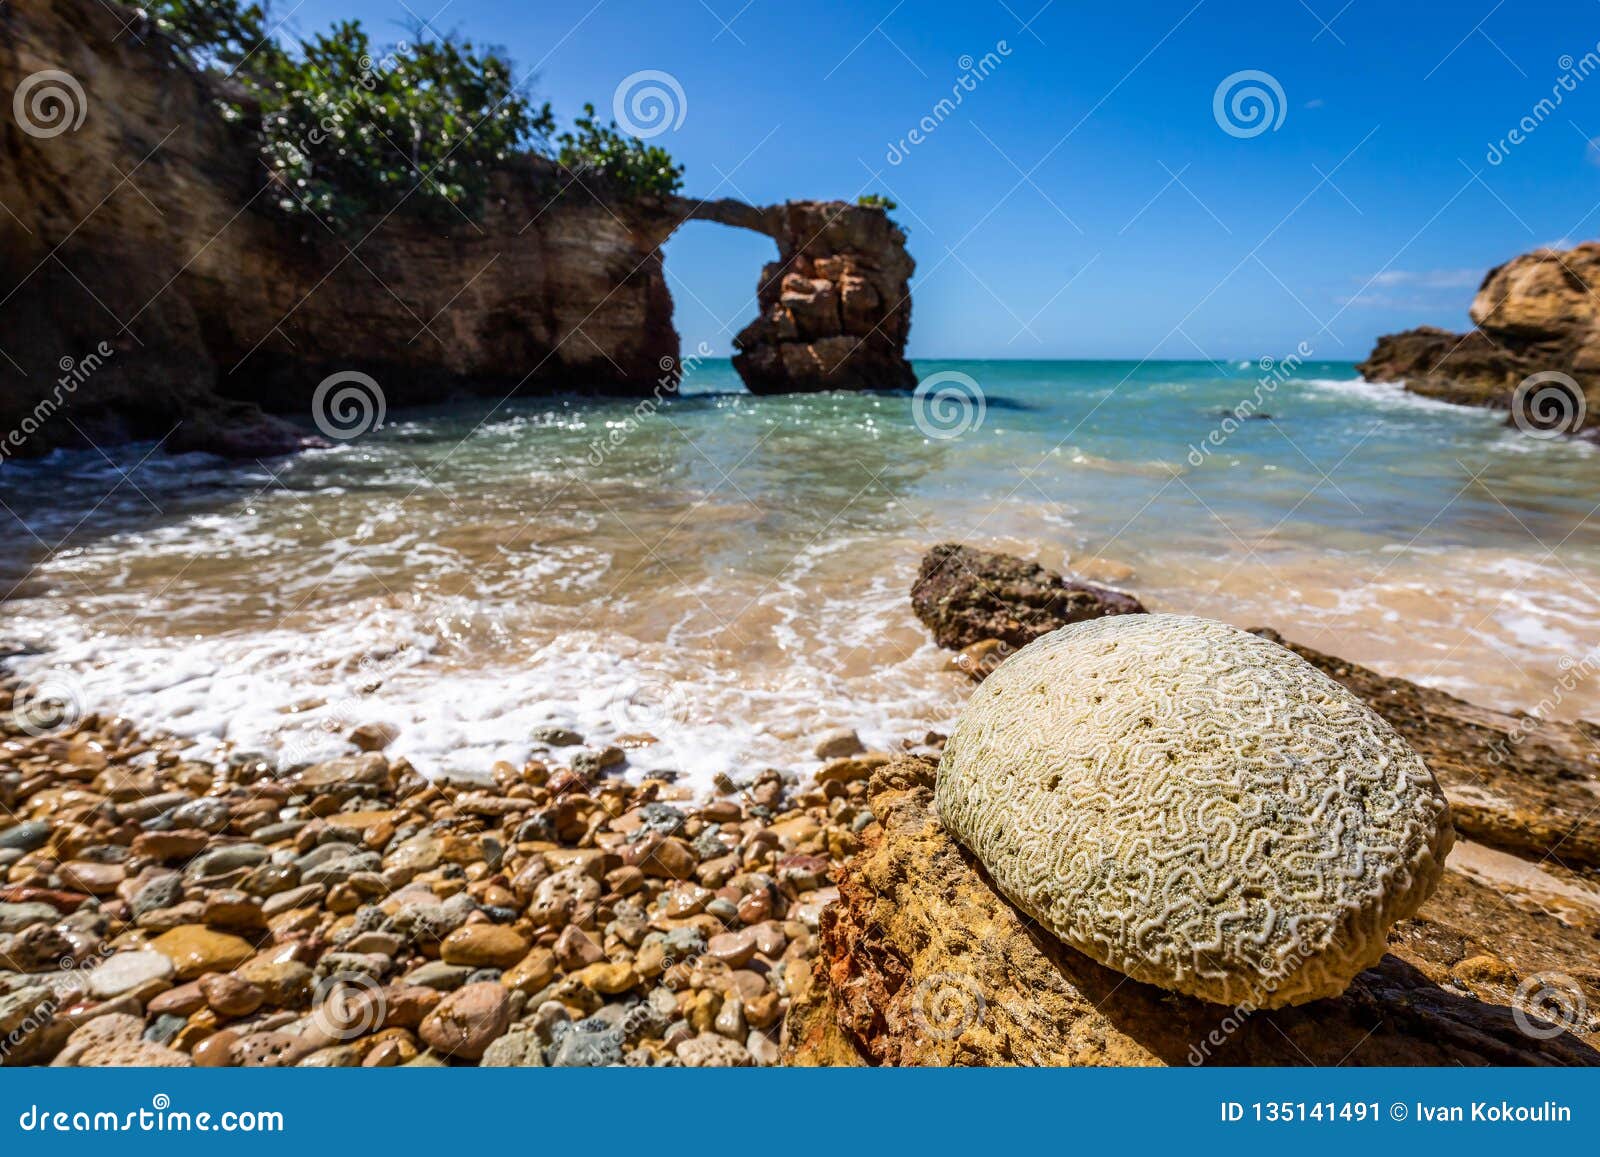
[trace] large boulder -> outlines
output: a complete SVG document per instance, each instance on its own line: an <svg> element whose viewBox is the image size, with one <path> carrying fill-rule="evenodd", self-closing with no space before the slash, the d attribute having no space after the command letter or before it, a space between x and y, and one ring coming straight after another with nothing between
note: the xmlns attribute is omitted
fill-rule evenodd
<svg viewBox="0 0 1600 1157"><path fill-rule="evenodd" d="M959 650L993 638L1015 649L1068 624L1109 615L1144 613L1144 606L1133 596L1103 587L1064 579L1062 575L1016 556L979 550L946 542L930 549L922 560L911 593L913 610L942 647Z"/></svg>
<svg viewBox="0 0 1600 1157"><path fill-rule="evenodd" d="M1592 288L1600 283L1600 242L1587 242L1568 249L1542 248L1516 257L1488 272L1468 311L1477 328L1463 335L1428 326L1380 337L1370 357L1356 368L1369 380L1403 382L1411 391L1452 402L1511 410L1523 427L1592 435L1600 418L1600 303ZM1555 371L1569 378L1583 395L1582 400L1551 393L1548 381L1543 396L1527 391L1519 401L1517 387L1531 376Z"/></svg>
<svg viewBox="0 0 1600 1157"><path fill-rule="evenodd" d="M1209 619L1144 614L1080 623L1040 638L1001 665L978 689L946 745L938 777L937 807L943 823L981 862L1000 891L1062 940L1128 976L1223 1004L1270 1008L1341 994L1356 974L1383 957L1388 927L1415 912L1436 885L1452 837L1446 804L1428 769L1392 728L1356 697L1290 651L1270 641Z"/></svg>
<svg viewBox="0 0 1600 1157"><path fill-rule="evenodd" d="M1452 869L1417 917L1401 921L1389 935L1389 953L1338 997L1267 1011L1222 1007L1129 979L1058 940L1000 895L978 862L941 824L934 808L936 765L930 760L903 755L873 774L868 802L879 823L867 829L864 849L839 874L840 899L821 914L821 951L808 989L797 996L787 1022L785 1062L794 1064L1135 1065L1383 1065L1600 1064L1595 1012L1600 1011L1600 975L1592 958L1599 906L1573 925L1552 917L1536 902Z"/></svg>

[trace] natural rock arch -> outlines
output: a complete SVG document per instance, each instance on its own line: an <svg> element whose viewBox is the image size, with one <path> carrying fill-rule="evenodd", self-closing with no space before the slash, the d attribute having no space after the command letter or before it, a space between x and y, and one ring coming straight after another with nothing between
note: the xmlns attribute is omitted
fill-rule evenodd
<svg viewBox="0 0 1600 1157"><path fill-rule="evenodd" d="M759 315L735 337L734 367L752 393L811 392L836 389L911 388L917 380L904 352L910 326L911 302L908 282L915 265L905 247L905 234L881 211L838 201L794 201L762 208L731 199L697 201L678 197L667 206L680 225L690 220L708 220L769 235L778 245L779 259L763 268L758 289Z"/></svg>

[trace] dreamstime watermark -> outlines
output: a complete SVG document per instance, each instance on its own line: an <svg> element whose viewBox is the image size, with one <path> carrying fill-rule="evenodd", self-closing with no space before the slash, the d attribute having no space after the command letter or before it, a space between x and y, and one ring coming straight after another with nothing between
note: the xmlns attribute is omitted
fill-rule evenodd
<svg viewBox="0 0 1600 1157"><path fill-rule="evenodd" d="M1525 142L1563 103L1566 96L1576 91L1579 86L1600 68L1600 43L1576 60L1569 54L1562 55L1557 62L1562 72L1551 86L1550 96L1542 98L1531 107L1503 137L1488 144L1485 156L1488 165L1497 166L1505 161L1512 149Z"/></svg>
<svg viewBox="0 0 1600 1157"><path fill-rule="evenodd" d="M18 1126L23 1132L92 1133L157 1132L265 1132L282 1133L286 1129L282 1111L226 1110L220 1113L173 1110L170 1096L159 1092L151 1098L150 1106L124 1111L67 1109L57 1110L32 1104L18 1115Z"/></svg>
<svg viewBox="0 0 1600 1157"><path fill-rule="evenodd" d="M13 115L25 134L40 139L49 139L80 129L87 118L88 102L82 86L74 76L62 70L50 69L36 72L28 76L18 85L13 97Z"/></svg>
<svg viewBox="0 0 1600 1157"><path fill-rule="evenodd" d="M963 54L957 61L960 74L951 85L950 96L941 98L916 124L905 136L887 146L886 159L890 165L899 165L908 157L911 149L925 142L962 104L966 96L974 92L1011 54L1012 50L1007 41L1002 39L996 42L995 48L976 60L971 54Z"/></svg>
<svg viewBox="0 0 1600 1157"><path fill-rule="evenodd" d="M328 976L319 982L313 992L312 1002L316 1007L309 1019L309 1030L325 1041L344 1043L366 1036L382 1027L387 1017L388 1009L387 995L381 982L367 973L345 971Z"/></svg>
<svg viewBox="0 0 1600 1157"><path fill-rule="evenodd" d="M51 986L47 995L13 1026L0 1041L0 1063L30 1043L35 1034L51 1023L64 1000L63 992L69 990L71 986ZM65 974L78 970L88 973L116 953L116 949L108 943L101 943L92 957L79 960L71 956L64 956L58 962L59 973Z"/></svg>
<svg viewBox="0 0 1600 1157"><path fill-rule="evenodd" d="M610 720L620 734L652 733L665 725L686 723L690 717L691 701L689 684L664 670L650 669L634 674L614 691L607 707Z"/></svg>
<svg viewBox="0 0 1600 1157"><path fill-rule="evenodd" d="M1222 1047L1248 1020L1261 1006L1255 1001L1246 1000L1234 1005L1218 1024L1199 1042L1192 1045L1187 1056L1188 1063L1193 1067L1201 1066L1210 1059L1213 1051ZM1274 993L1301 967L1318 954L1319 949L1297 938L1286 966L1279 969L1276 975L1262 978L1261 987L1267 995Z"/></svg>
<svg viewBox="0 0 1600 1157"><path fill-rule="evenodd" d="M915 389L912 400L913 420L916 427L927 438L943 441L957 439L982 427L986 412L986 397L978 382L969 375L958 371L941 371L922 380Z"/></svg>
<svg viewBox="0 0 1600 1157"><path fill-rule="evenodd" d="M1586 416L1586 399L1583 389L1572 376L1553 370L1536 373L1527 377L1516 387L1511 402L1511 415L1513 423L1521 432L1538 439L1549 440L1577 432L1583 426Z"/></svg>
<svg viewBox="0 0 1600 1157"><path fill-rule="evenodd" d="M1274 76L1262 70L1248 69L1232 73L1218 84L1213 97L1213 115L1217 124L1228 135L1243 139L1253 138L1270 130L1276 132L1286 119L1286 100L1283 88Z"/></svg>
<svg viewBox="0 0 1600 1157"><path fill-rule="evenodd" d="M18 730L38 738L71 728L85 714L85 693L81 683L73 674L63 671L50 671L22 685L13 694L11 722Z"/></svg>
<svg viewBox="0 0 1600 1157"><path fill-rule="evenodd" d="M1186 459L1192 467L1200 467L1213 452L1220 449L1244 421L1263 415L1262 408L1267 398L1273 396L1281 385L1292 378L1314 351L1310 344L1302 340L1291 355L1278 359L1268 356L1262 357L1257 364L1260 372L1250 396L1243 399L1227 412L1219 424L1198 442L1190 445Z"/></svg>
<svg viewBox="0 0 1600 1157"><path fill-rule="evenodd" d="M935 973L924 978L917 986L912 997L912 1017L923 1031L938 1039L955 1040L984 1018L988 1003L977 981L971 977L952 973Z"/></svg>
<svg viewBox="0 0 1600 1157"><path fill-rule="evenodd" d="M383 391L374 378L360 371L341 371L327 377L317 386L312 399L312 416L317 428L326 436L337 441L348 441L375 430L382 428L386 414L386 399Z"/></svg>
<svg viewBox="0 0 1600 1157"><path fill-rule="evenodd" d="M704 340L697 345L696 352L683 360L664 355L658 363L661 374L649 396L637 402L630 414L615 422L608 422L606 435L590 440L585 460L592 467L600 466L638 430L643 423L655 414L669 397L680 393L683 384L697 372L705 359L714 356L710 346Z"/></svg>
<svg viewBox="0 0 1600 1157"><path fill-rule="evenodd" d="M338 738L354 725L369 722L370 710L363 709L371 694L383 685L392 674L406 666L414 653L410 644L405 644L382 659L376 659L370 655L363 655L357 663L358 678L355 687L355 693L344 696L325 706L313 725L296 733L279 748L277 762L281 768L295 768L324 752L327 748L323 737Z"/></svg>
<svg viewBox="0 0 1600 1157"><path fill-rule="evenodd" d="M1575 978L1552 971L1529 976L1521 981L1514 995L1512 1005L1513 1017L1519 1030L1531 1039L1549 1040L1584 1026L1587 1021L1587 998Z"/></svg>
<svg viewBox="0 0 1600 1157"><path fill-rule="evenodd" d="M613 93L613 115L620 128L637 138L647 140L682 127L687 114L687 96L680 82L672 74L659 70L642 70L625 77Z"/></svg>
<svg viewBox="0 0 1600 1157"><path fill-rule="evenodd" d="M1518 718L1517 723L1501 738L1490 745L1486 759L1497 768L1510 760L1511 749L1518 746L1538 730L1545 720L1549 719L1571 693L1593 676L1600 667L1600 646L1577 658L1565 654L1557 661L1561 673L1538 703Z"/></svg>
<svg viewBox="0 0 1600 1157"><path fill-rule="evenodd" d="M296 142L281 145L288 163L299 165L307 161L312 148L319 147L338 134L344 123L356 117L361 104L377 90L383 78L400 66L402 55L411 51L411 44L403 41L393 47L379 61L368 55L361 56L358 62L359 72L351 79L354 86L346 97L337 101L324 101L318 121Z"/></svg>
<svg viewBox="0 0 1600 1157"><path fill-rule="evenodd" d="M114 348L103 340L89 353L79 358L64 355L57 363L61 373L49 395L39 400L14 428L0 442L0 465L22 447L63 405L114 353Z"/></svg>

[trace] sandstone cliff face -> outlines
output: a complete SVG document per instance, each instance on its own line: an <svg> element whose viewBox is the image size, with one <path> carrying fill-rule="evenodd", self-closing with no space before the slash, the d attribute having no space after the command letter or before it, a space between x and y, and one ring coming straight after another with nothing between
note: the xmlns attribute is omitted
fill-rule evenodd
<svg viewBox="0 0 1600 1157"><path fill-rule="evenodd" d="M1463 335L1428 326L1380 338L1370 357L1357 368L1369 380L1403 381L1413 391L1452 402L1510 409L1517 385L1531 375L1554 370L1572 377L1583 391L1585 415L1567 423L1564 432L1592 432L1600 399L1600 264L1600 242L1588 242L1567 250L1541 249L1517 257L1489 272L1470 307L1470 315L1477 328Z"/></svg>
<svg viewBox="0 0 1600 1157"><path fill-rule="evenodd" d="M263 209L276 193L250 142L216 112L205 79L191 73L132 8L98 0L16 0L0 7L0 72L7 94L32 74L57 69L81 87L82 124L50 136L30 134L8 108L0 124L0 437L25 425L27 437L5 454L40 454L58 445L168 437L167 446L253 455L292 449L305 436L314 389L328 374L354 370L375 378L389 407L441 400L456 392L609 391L642 395L676 382L679 347L659 246L688 217L707 217L774 236L783 259L764 276L775 285L799 275L833 287L834 304L740 342L742 366L759 388L819 389L906 385L910 372L902 355L909 317L903 237L882 213L825 201L768 208L673 198L604 203L540 157L519 158L499 174L483 219L422 223L401 211L348 240L307 219L286 222ZM763 323L782 311L763 288Z"/></svg>

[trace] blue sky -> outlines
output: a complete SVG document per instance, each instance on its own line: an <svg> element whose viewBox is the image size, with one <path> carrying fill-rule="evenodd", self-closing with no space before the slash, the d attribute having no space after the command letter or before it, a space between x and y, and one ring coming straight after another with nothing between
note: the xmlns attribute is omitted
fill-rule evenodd
<svg viewBox="0 0 1600 1157"><path fill-rule="evenodd" d="M1599 70L1574 80L1600 57L1600 4L1472 0L1412 4L1357 0L1210 0L1111 5L1035 0L812 0L583 0L534 4L454 0L283 0L274 12L303 34L337 17L360 17L379 38L401 39L412 19L506 48L565 122L588 100L607 111L620 81L644 69L671 73L684 93L682 125L655 138L687 165L686 193L766 201L882 192L895 198L917 262L911 354L917 357L1281 357L1305 341L1318 358L1360 360L1377 334L1426 323L1461 329L1476 284L1488 268L1528 248L1600 235ZM754 280L773 250L766 238L696 222L668 242L667 265L686 349L705 339L719 353L754 312ZM1252 136L1229 135L1214 116L1214 97L1223 79L1247 69L1268 73L1283 92L1281 124ZM999 63L942 119L934 111L973 61L993 52ZM929 115L938 126L893 164L887 152ZM1486 155L1527 117L1534 126L1493 165ZM1535 108L1556 90L1560 105Z"/></svg>

